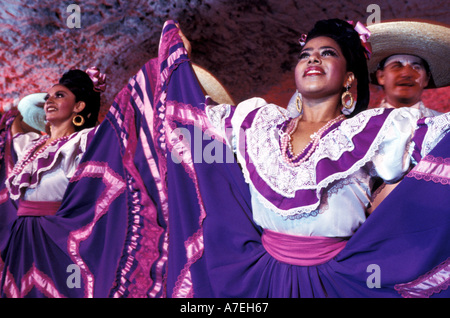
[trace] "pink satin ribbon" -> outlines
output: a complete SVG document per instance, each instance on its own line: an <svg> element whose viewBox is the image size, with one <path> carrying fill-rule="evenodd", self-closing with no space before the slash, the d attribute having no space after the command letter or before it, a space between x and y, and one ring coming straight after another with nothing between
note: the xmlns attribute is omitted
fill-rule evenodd
<svg viewBox="0 0 450 318"><path fill-rule="evenodd" d="M106 89L106 75L102 73L100 73L99 69L96 67L91 67L84 71L88 74L92 81L94 85L94 91L100 92L104 92Z"/></svg>
<svg viewBox="0 0 450 318"><path fill-rule="evenodd" d="M324 237L313 237L289 235L268 230L264 230L262 237L262 242L264 247L269 254L277 260L284 263L300 266L311 266L323 264L335 257L345 246L348 240L344 238Z"/></svg>
<svg viewBox="0 0 450 318"><path fill-rule="evenodd" d="M359 35L361 42L362 46L363 46L365 51L365 55L367 59L370 59L372 52L372 50L371 43L368 41L371 34L370 30L369 30L360 22L359 21L355 23L352 21L346 21L351 25L352 25L355 30ZM304 46L306 42L307 36L306 34L302 34L298 41L301 46Z"/></svg>
<svg viewBox="0 0 450 318"><path fill-rule="evenodd" d="M347 21L348 23L352 25L357 33L358 33L361 40L361 43L364 48L366 52L365 53L367 59L370 59L372 52L372 50L371 43L368 41L371 34L371 32L360 22L359 21L355 23L352 21Z"/></svg>
<svg viewBox="0 0 450 318"><path fill-rule="evenodd" d="M301 46L304 46L306 42L307 36L307 34L302 34L298 41Z"/></svg>
<svg viewBox="0 0 450 318"><path fill-rule="evenodd" d="M59 208L62 202L46 201L28 201L20 200L17 215L20 216L46 216L55 215Z"/></svg>

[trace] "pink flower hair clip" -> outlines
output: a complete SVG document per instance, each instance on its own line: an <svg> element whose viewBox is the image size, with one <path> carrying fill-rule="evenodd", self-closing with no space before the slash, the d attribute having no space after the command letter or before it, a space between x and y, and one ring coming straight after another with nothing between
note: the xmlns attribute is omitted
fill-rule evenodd
<svg viewBox="0 0 450 318"><path fill-rule="evenodd" d="M92 81L94 85L94 91L99 92L104 92L106 89L106 75L102 73L100 73L100 70L96 67L91 67L84 71L88 74Z"/></svg>

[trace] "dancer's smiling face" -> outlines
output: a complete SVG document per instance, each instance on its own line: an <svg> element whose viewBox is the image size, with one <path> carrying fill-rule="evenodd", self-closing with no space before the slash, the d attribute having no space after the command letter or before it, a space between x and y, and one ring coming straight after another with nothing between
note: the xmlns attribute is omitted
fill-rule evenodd
<svg viewBox="0 0 450 318"><path fill-rule="evenodd" d="M347 62L339 46L335 40L325 36L322 36L312 39L306 43L300 54L300 58L295 70L295 80L298 91L306 98L310 97L317 98L324 97L335 94L341 94L349 75L353 73L347 71Z"/></svg>

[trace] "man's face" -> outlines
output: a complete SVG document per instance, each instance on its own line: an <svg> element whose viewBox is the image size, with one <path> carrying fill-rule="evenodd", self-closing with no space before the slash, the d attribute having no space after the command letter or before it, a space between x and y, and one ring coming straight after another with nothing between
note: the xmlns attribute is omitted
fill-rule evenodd
<svg viewBox="0 0 450 318"><path fill-rule="evenodd" d="M417 56L411 55L393 55L386 60L383 70L378 70L376 75L379 84L383 86L386 95L386 99L388 103L396 107L412 106L421 100L421 96L424 88L428 85L429 79L423 60Z"/></svg>

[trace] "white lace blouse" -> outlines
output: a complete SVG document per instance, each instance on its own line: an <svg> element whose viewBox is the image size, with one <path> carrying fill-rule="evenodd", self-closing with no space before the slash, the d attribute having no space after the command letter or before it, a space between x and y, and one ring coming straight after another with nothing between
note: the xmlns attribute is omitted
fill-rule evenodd
<svg viewBox="0 0 450 318"><path fill-rule="evenodd" d="M419 147L419 157L424 156L442 137L449 125L449 116L444 114L433 119L425 119L421 126L420 146L415 139L420 114L418 110L405 108L396 110L372 109L365 111L350 119L346 119L334 127L321 138L318 146L309 159L297 167L291 167L284 160L280 149L279 130L289 117L289 111L258 98L254 98L243 102L236 107L228 105L207 106L206 111L212 125L223 130L223 136L231 136L228 140L243 168L243 173L251 191L253 215L255 222L265 229L294 235L311 236L350 237L366 219L366 210L372 194L372 187L376 179L380 178L387 182L396 182L404 176L410 167L416 163L413 154L415 148ZM232 134L226 134L227 129L232 129Z"/></svg>
<svg viewBox="0 0 450 318"><path fill-rule="evenodd" d="M9 190L11 198L15 200L19 199L31 201L61 201L68 185L70 179L73 175L86 149L89 137L95 132L94 128L90 128L71 135L68 139L48 147L33 160L29 162L19 169L16 170L18 171L5 182ZM31 132L23 134L16 134L13 139L13 146L18 158L17 164L23 163L24 158L40 139L44 137L36 133Z"/></svg>

